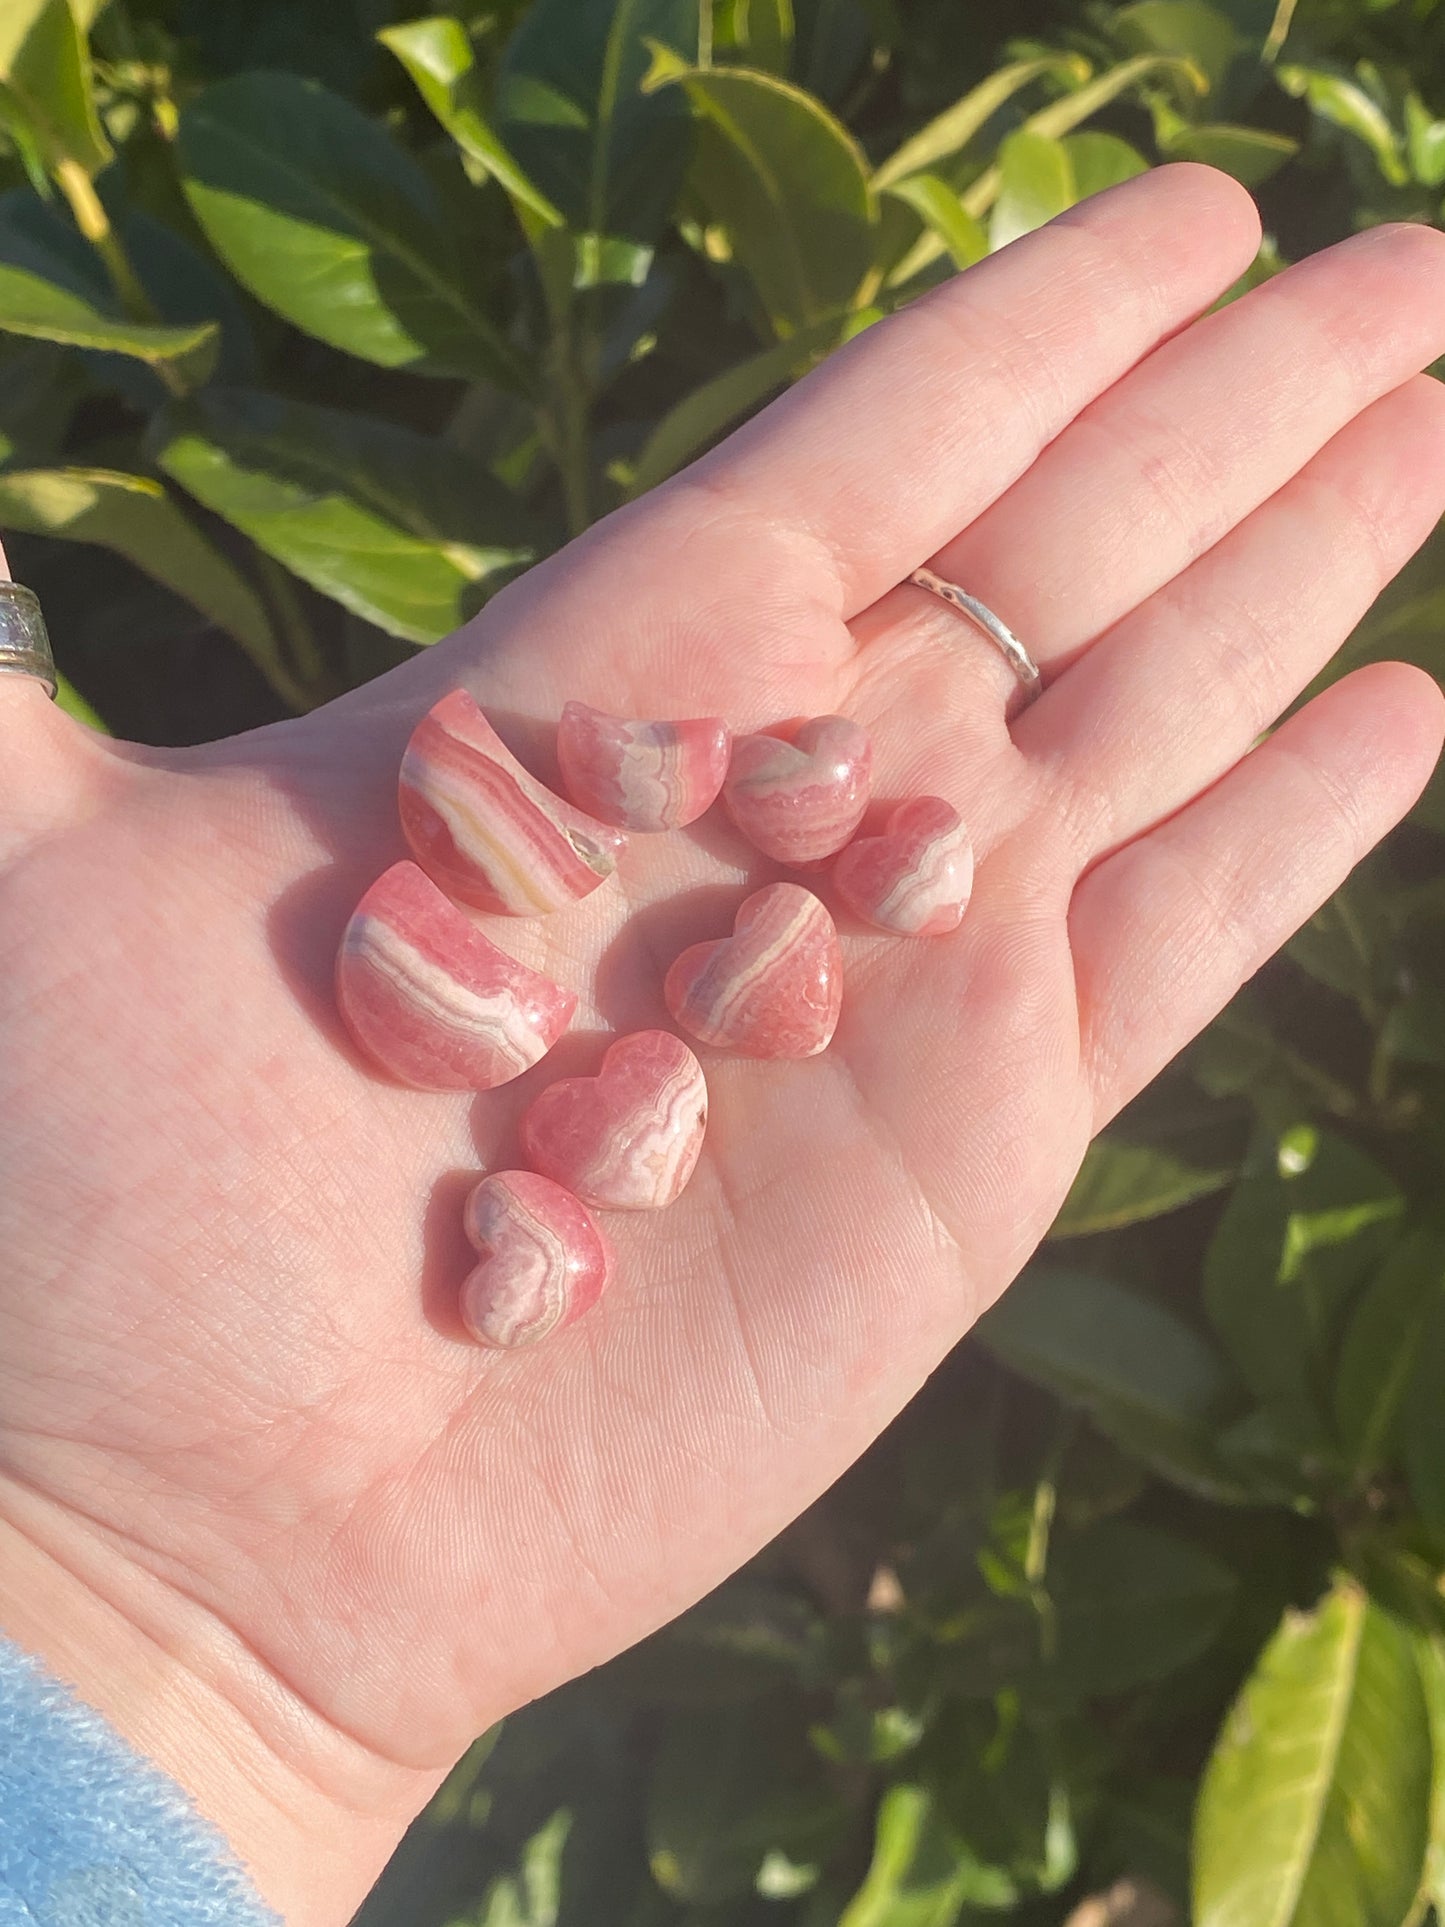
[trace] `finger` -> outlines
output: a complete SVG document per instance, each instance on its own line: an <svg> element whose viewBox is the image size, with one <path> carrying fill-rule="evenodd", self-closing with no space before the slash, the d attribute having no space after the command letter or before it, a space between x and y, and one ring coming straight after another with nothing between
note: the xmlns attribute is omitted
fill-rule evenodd
<svg viewBox="0 0 1445 1927"><path fill-rule="evenodd" d="M1359 671L1324 692L1196 802L1090 871L1076 888L1070 914L1084 1065L1095 1095L1096 1127L1107 1121L1216 1015L1243 982L1319 907L1355 864L1409 810L1430 775L1445 732L1445 700L1428 676L1403 664L1379 664Z"/></svg>
<svg viewBox="0 0 1445 1927"><path fill-rule="evenodd" d="M1249 265L1258 243L1258 216L1247 193L1215 170L1184 163L1159 169L1081 204L867 331L680 478L686 487L720 491L750 519L810 541L823 551L842 588L846 615L870 605L1001 493L1084 406L1170 333L1190 320Z"/></svg>
<svg viewBox="0 0 1445 1927"><path fill-rule="evenodd" d="M1445 386L1421 375L1367 409L1343 430L1288 484L1218 545L1106 635L1015 725L1014 736L1059 801L1083 863L1162 820L1230 768L1318 672L1445 512Z"/></svg>
<svg viewBox="0 0 1445 1927"><path fill-rule="evenodd" d="M1079 415L1011 489L943 548L932 565L998 611L1044 667L1061 668L1104 631L1203 553L1281 486L1363 407L1403 382L1445 350L1445 242L1433 229L1402 225L1376 228L1307 259L1169 340ZM950 614L907 587L881 605L876 634L907 625L939 639ZM1012 687L1006 666L979 656L1001 691Z"/></svg>

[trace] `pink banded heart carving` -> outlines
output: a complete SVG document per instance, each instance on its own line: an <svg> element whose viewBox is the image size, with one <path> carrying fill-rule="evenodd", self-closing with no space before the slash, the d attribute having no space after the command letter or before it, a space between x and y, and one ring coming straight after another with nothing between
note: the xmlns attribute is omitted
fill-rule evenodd
<svg viewBox="0 0 1445 1927"><path fill-rule="evenodd" d="M496 914L541 917L585 897L613 873L625 835L583 814L550 792L512 756L469 693L457 689L438 702L413 732L402 762L397 797L403 830L419 864L455 901Z"/></svg>
<svg viewBox="0 0 1445 1927"><path fill-rule="evenodd" d="M343 935L336 966L337 1006L357 1043L382 1068L405 1084L424 1090L489 1090L512 1079L540 1060L564 1032L576 1008L577 996L498 949L412 862L393 865L363 896Z"/></svg>
<svg viewBox="0 0 1445 1927"><path fill-rule="evenodd" d="M461 1287L460 1312L468 1331L481 1343L503 1350L532 1344L580 1316L598 1299L610 1278L613 1261L611 1247L584 1204L564 1187L532 1171L505 1171L485 1177L468 1196L463 1227L481 1259Z"/></svg>
<svg viewBox="0 0 1445 1927"><path fill-rule="evenodd" d="M693 1173L702 1147L707 1117L707 1090L701 1066L686 1044L668 1032L649 1030L620 1037L607 1049L597 1076L562 1079L543 1090L522 1117L520 1135L527 1163L595 1207L650 1210L668 1205L679 1196Z"/></svg>
<svg viewBox="0 0 1445 1927"><path fill-rule="evenodd" d="M669 1010L679 1025L700 1041L756 1058L803 1058L821 1053L832 1039L839 1018L842 995L842 953L832 918L817 897L797 884L779 882L751 894L738 909L733 936L692 946L681 953L667 973L663 990Z"/></svg>
<svg viewBox="0 0 1445 1927"><path fill-rule="evenodd" d="M862 820L871 792L873 753L869 733L848 719L829 716L805 722L791 741L765 734L744 735L735 741L724 791L726 805L739 830L760 852L784 864L811 864L834 854L848 842Z"/></svg>
<svg viewBox="0 0 1445 1927"><path fill-rule="evenodd" d="M717 717L674 721L628 721L573 700L565 705L559 726L557 752L565 785L572 800L604 822L631 831L659 833L683 826L701 817L718 795L728 768L731 734L726 722Z"/></svg>
<svg viewBox="0 0 1445 1927"><path fill-rule="evenodd" d="M840 896L862 919L892 933L925 937L946 934L959 926L971 893L974 864L971 842L958 811L944 799L930 796L906 800L891 812L881 835L856 839L840 853L833 874Z"/></svg>

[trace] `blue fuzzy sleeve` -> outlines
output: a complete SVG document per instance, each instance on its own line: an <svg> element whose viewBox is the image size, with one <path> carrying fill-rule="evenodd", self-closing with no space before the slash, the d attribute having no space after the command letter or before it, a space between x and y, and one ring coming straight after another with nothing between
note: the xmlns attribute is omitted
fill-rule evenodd
<svg viewBox="0 0 1445 1927"><path fill-rule="evenodd" d="M220 1833L199 1815L182 1789L19 1648L0 1637L0 1927L279 1927L276 1917L262 1904Z"/></svg>

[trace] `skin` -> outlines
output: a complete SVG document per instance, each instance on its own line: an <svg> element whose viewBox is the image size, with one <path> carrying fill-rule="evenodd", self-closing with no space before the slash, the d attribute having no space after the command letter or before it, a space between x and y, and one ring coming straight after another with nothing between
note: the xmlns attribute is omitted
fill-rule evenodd
<svg viewBox="0 0 1445 1927"><path fill-rule="evenodd" d="M530 574L452 641L311 717L184 754L111 747L71 724L30 684L0 682L0 1620L188 1787L292 1923L343 1923L415 1812L471 1737L499 1716L634 1641L745 1561L860 1454L1014 1276L1050 1222L1091 1136L1178 1051L1413 803L1440 750L1443 705L1432 682L1398 664L1359 671L1254 749L1445 508L1445 391L1414 374L1445 349L1445 238L1420 228L1378 230L1310 260L1203 322L1194 319L1248 264L1259 232L1249 197L1215 172L1165 168L1085 204L864 335L700 465ZM662 970L683 944L724 931L740 895L773 876L716 818L629 851L618 877L569 912L492 933L583 995L577 1031L538 1072L480 1099L417 1095L378 1082L346 1048L327 988L334 946L355 898L401 850L393 780L406 735L429 703L460 681L532 752L569 696L627 713L725 714L742 730L844 712L875 732L880 799L941 792L965 811L980 858L971 909L957 936L922 944L846 930L845 1016L830 1052L802 1065L709 1061L713 1119L698 1176L667 1213L609 1217L619 1278L598 1308L530 1354L486 1355L460 1342L454 1295L468 1264L459 1206L479 1167L507 1162L516 1113L547 1076L594 1068L600 1032L658 1022ZM1010 728L1008 668L947 609L899 581L923 561L973 588L1034 646L1051 686Z"/></svg>

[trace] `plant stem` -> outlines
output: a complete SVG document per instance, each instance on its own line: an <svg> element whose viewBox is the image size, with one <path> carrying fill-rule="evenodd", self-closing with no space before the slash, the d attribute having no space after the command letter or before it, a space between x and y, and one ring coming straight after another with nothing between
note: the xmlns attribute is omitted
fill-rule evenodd
<svg viewBox="0 0 1445 1927"><path fill-rule="evenodd" d="M160 318L132 265L88 174L77 162L67 159L56 164L54 175L80 231L101 258L123 310L130 319L142 323L157 323ZM185 385L178 373L163 362L154 363L156 373L172 394L184 395Z"/></svg>

